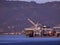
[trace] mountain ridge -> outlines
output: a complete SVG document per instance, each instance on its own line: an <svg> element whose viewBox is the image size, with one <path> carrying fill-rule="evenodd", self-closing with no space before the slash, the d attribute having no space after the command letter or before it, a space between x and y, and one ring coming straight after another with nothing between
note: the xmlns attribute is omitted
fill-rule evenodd
<svg viewBox="0 0 60 45"><path fill-rule="evenodd" d="M8 2L4 1L5 2L1 2L0 5L0 28L2 28L2 29L7 31L8 29L9 31L8 26L12 27L13 25L15 27L14 30L17 31L23 30L23 29L27 27L31 27L33 25L28 21L26 20L29 18L35 22L36 24L38 22L42 24L42 25L46 25L52 27L56 25L60 24L60 19L59 21L60 17L60 2L50 2L42 4L38 4L34 2L22 2L24 1L19 2L15 2L11 1L13 2L6 1ZM12 31L13 29L9 29Z"/></svg>

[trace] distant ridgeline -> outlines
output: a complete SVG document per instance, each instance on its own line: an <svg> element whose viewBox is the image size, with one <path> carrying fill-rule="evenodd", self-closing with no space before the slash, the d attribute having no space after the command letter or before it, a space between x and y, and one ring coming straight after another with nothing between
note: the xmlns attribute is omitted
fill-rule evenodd
<svg viewBox="0 0 60 45"><path fill-rule="evenodd" d="M60 24L60 2L50 2L42 4L39 4L31 2L26 2L20 1L18 2L14 1L16 2L12 1L13 2L8 1L4 1L0 0L0 28L4 30L5 31L10 31L8 32L13 31L18 31L22 30L27 27L31 27L33 25L31 24L27 21L28 18L32 19L35 23L38 22L42 24L42 25L46 25L51 27L55 27L53 26ZM2 2L1 3L1 1L2 1Z"/></svg>
<svg viewBox="0 0 60 45"><path fill-rule="evenodd" d="M8 1L21 1L19 0L5 0Z"/></svg>

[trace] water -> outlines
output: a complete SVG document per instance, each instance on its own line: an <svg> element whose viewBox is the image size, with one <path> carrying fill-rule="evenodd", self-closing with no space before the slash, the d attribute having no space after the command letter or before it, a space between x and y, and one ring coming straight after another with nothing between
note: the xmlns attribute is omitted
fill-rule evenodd
<svg viewBox="0 0 60 45"><path fill-rule="evenodd" d="M0 35L0 45L60 45L60 38L40 38L42 37L38 38L28 38L24 35Z"/></svg>

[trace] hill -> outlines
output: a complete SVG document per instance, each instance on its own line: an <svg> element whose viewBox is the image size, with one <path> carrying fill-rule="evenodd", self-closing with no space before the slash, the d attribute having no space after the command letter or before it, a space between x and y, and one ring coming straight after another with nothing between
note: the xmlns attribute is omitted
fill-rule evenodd
<svg viewBox="0 0 60 45"><path fill-rule="evenodd" d="M8 1L4 1L0 2L0 29L3 29L5 31L19 31L24 29L24 28L32 26L32 24L28 21L26 20L29 18L35 22L35 23L38 22L42 24L42 25L46 24L45 25L52 27L58 24L60 24L60 2L49 2L42 4L38 4L34 2L27 2L19 1L21 2L15 1L16 2L12 1L10 2Z"/></svg>

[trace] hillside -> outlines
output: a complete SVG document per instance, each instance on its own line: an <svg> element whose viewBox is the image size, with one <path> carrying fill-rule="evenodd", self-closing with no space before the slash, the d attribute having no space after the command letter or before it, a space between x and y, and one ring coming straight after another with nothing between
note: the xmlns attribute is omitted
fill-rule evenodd
<svg viewBox="0 0 60 45"><path fill-rule="evenodd" d="M29 18L35 22L35 23L38 22L44 25L44 24L48 26L52 27L56 25L60 24L60 2L50 2L42 4L38 4L34 2L21 2L23 1L17 2L19 1L15 2L11 2L4 1L0 2L0 29L3 29L5 31L9 31L7 30L11 31L15 31L13 30L18 31L25 29L24 28L32 26L32 24L28 21L26 20ZM9 28L11 29L8 29ZM12 28L13 28L13 29L12 30Z"/></svg>

